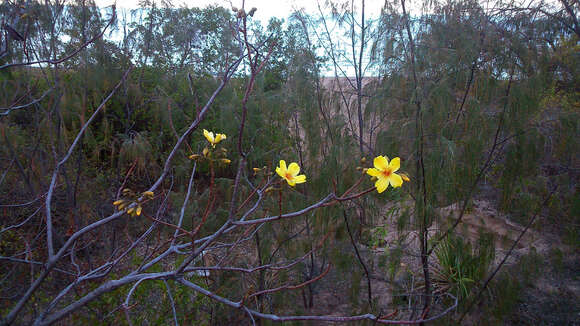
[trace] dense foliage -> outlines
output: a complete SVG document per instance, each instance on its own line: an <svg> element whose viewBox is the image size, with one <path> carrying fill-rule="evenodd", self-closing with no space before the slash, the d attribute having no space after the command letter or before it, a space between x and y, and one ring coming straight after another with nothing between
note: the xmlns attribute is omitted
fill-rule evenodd
<svg viewBox="0 0 580 326"><path fill-rule="evenodd" d="M0 314L8 324L64 322L65 324L214 324L269 322L277 319L252 313L274 314L278 316L374 314L377 318L416 319L440 316L434 323L463 323L465 316L491 324L510 316L519 297L521 299L532 269L521 272L516 264L495 276L512 250L495 251L503 236L483 227L471 238L463 228L463 217L476 211L474 201L485 201L513 223L521 225L522 234L534 232L554 240L549 258L533 252L522 258L522 266L542 266L542 259L554 259L553 252L573 253L580 247L580 27L577 19L580 2L563 0L548 6L542 2L522 5L498 2L491 9L476 1L426 1L421 12L409 13L409 3L387 0L381 13L365 16L364 1L321 3L319 13L294 12L286 21L272 18L266 26L253 19L249 9L173 7L169 2L142 1L140 9L97 8L91 0L6 1L0 4ZM374 157L401 158L403 186L375 192L367 168L372 168ZM271 222L244 225L198 251L196 246L251 209L250 219L281 216ZM280 160L297 163L307 182L280 182L275 172ZM157 275L184 265L216 267L206 273L201 270L164 278ZM236 310L199 289L242 303ZM228 136L222 141L204 136L203 129ZM314 208L286 219L282 215L322 203ZM110 218L110 222L85 232L83 228ZM580 307L556 321L565 325ZM451 312L442 313L456 299L460 302ZM371 190L352 193L355 184ZM331 193L341 199L323 201ZM457 207L447 216L442 208Z"/></svg>

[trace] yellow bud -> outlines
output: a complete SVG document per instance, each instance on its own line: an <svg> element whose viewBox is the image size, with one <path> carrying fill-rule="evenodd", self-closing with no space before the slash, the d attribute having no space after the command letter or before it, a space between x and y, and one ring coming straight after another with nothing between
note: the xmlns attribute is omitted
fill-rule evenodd
<svg viewBox="0 0 580 326"><path fill-rule="evenodd" d="M132 215L133 215L133 213L135 209L134 207L132 208L130 208L127 212L127 214Z"/></svg>
<svg viewBox="0 0 580 326"><path fill-rule="evenodd" d="M400 173L401 178L405 181L408 182L410 181L410 178L406 175L408 174L402 173Z"/></svg>
<svg viewBox="0 0 580 326"><path fill-rule="evenodd" d="M231 163L231 160L227 159L228 158L224 158L220 160L222 163L227 164Z"/></svg>
<svg viewBox="0 0 580 326"><path fill-rule="evenodd" d="M361 157L361 161L360 159L361 163L366 163L366 157L363 157L362 159Z"/></svg>
<svg viewBox="0 0 580 326"><path fill-rule="evenodd" d="M125 201L121 199L121 200L114 201L113 204L115 206L117 206L123 203Z"/></svg>
<svg viewBox="0 0 580 326"><path fill-rule="evenodd" d="M147 191L143 192L143 194L145 197L152 198L154 197L154 192L150 191Z"/></svg>
<svg viewBox="0 0 580 326"><path fill-rule="evenodd" d="M209 153L209 150L206 146L203 150L203 154L206 158L207 157Z"/></svg>
<svg viewBox="0 0 580 326"><path fill-rule="evenodd" d="M363 168L362 170L362 174L366 174L368 170L368 168Z"/></svg>
<svg viewBox="0 0 580 326"><path fill-rule="evenodd" d="M135 211L135 213L137 216L141 216L140 215L142 211L142 207L140 206L139 205Z"/></svg>
<svg viewBox="0 0 580 326"><path fill-rule="evenodd" d="M119 205L118 208L119 210L123 210L126 207L130 205L130 202L126 201L125 201Z"/></svg>
<svg viewBox="0 0 580 326"><path fill-rule="evenodd" d="M201 155L197 154L193 154L189 156L189 159L195 160L201 157Z"/></svg>
<svg viewBox="0 0 580 326"><path fill-rule="evenodd" d="M124 188L122 192L125 194L126 193L130 193L131 191L131 189L127 188L125 188L125 190Z"/></svg>

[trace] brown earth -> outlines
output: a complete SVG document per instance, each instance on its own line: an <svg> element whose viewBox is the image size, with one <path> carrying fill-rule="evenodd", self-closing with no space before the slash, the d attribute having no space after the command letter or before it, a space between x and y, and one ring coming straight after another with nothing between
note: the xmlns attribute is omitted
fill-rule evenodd
<svg viewBox="0 0 580 326"><path fill-rule="evenodd" d="M545 263L538 267L537 277L521 291L519 302L502 325L580 325L580 255L561 243L556 236L529 229L517 245L501 271L510 271L520 263L521 258L531 253L538 255ZM397 219L405 206L409 207L412 203L408 202L395 207L394 213L386 218L383 225L387 226L388 231L379 247L372 248L358 243L358 248L371 274L373 298L385 313L390 313L394 307L392 293L420 293L422 275L418 256L419 252L417 233L407 230L397 232ZM485 200L475 200L457 229L457 233L470 242L475 242L482 232L495 235L496 256L492 270L498 265L525 227L510 220ZM315 297L316 307L306 312L315 314L347 315L367 310L367 282L363 272L360 282L358 297L358 308L353 308L348 276L345 282L345 272L334 270L318 283ZM457 203L437 210L441 218L430 230L433 235L455 221L461 209ZM386 267L380 265L380 256L387 256L397 247L404 249L398 269L391 277L385 274ZM416 318L416 314L412 316L412 309L400 311L396 319ZM480 317L476 311L471 318L467 318L467 325L479 325ZM563 253L563 257L557 264L553 263L555 249ZM362 269L353 252L352 269ZM340 250L353 251L353 247L346 246ZM393 211L392 206L384 208L385 216L387 211Z"/></svg>

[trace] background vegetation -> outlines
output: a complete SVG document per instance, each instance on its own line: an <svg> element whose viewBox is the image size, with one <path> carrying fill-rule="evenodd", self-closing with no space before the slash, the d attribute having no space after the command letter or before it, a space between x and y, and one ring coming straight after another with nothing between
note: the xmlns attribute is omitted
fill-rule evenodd
<svg viewBox="0 0 580 326"><path fill-rule="evenodd" d="M5 1L0 4L0 139L0 312L3 324L244 324L300 321L279 316L306 316L304 323L320 323L314 316L366 316L358 322L420 321L434 316L433 324L571 323L578 317L580 224L580 33L578 0L525 2L425 1L420 12L409 13L409 2L386 0L381 14L365 12L365 0L319 3L319 13L294 12L285 21L274 18L264 25L252 18L252 9L211 7L203 9L173 6L170 2L142 1L139 9L97 8L91 0L57 1ZM411 181L380 194L363 190L373 186L364 172L378 155L398 157ZM203 128L228 135L215 149L232 160L230 164L188 158L208 147ZM279 182L274 170L280 159L299 164L308 181L293 188ZM114 201L125 198L143 207L143 215L131 216L115 209ZM228 233L221 233L234 222L269 217L274 220L244 224ZM509 234L489 223L500 220L513 227ZM216 299L215 295L238 303L238 307ZM154 191L152 200L141 194Z"/></svg>

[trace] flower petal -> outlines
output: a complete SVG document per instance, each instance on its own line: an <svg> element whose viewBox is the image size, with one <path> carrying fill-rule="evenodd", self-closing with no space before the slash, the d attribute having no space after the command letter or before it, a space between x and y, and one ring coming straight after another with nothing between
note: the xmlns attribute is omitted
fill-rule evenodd
<svg viewBox="0 0 580 326"><path fill-rule="evenodd" d="M204 136L208 141L209 142L213 144L214 140L214 137L213 132L209 132L208 130L204 129L203 132Z"/></svg>
<svg viewBox="0 0 580 326"><path fill-rule="evenodd" d="M379 170L386 170L389 164L388 160L386 157L382 156L377 156L374 160L374 162L373 163L375 168Z"/></svg>
<svg viewBox="0 0 580 326"><path fill-rule="evenodd" d="M396 172L400 167L400 158L398 157L396 157L392 159L389 165L389 169L390 168L392 172Z"/></svg>
<svg viewBox="0 0 580 326"><path fill-rule="evenodd" d="M385 178L380 178L375 184L376 190L377 188L378 193L381 193L386 190L389 184L388 180Z"/></svg>
<svg viewBox="0 0 580 326"><path fill-rule="evenodd" d="M286 168L286 164L284 160L280 160L279 167L275 167L277 168L275 170L278 175L284 179L286 179L286 174L287 170Z"/></svg>
<svg viewBox="0 0 580 326"><path fill-rule="evenodd" d="M291 179L286 179L289 185L293 187L293 186L297 185L296 184L295 180Z"/></svg>
<svg viewBox="0 0 580 326"><path fill-rule="evenodd" d="M298 164L294 162L292 162L288 167L288 171L291 175L296 176L300 172L300 168Z"/></svg>
<svg viewBox="0 0 580 326"><path fill-rule="evenodd" d="M399 187L402 185L403 181L402 177L400 175L393 173L387 178L390 184L394 187Z"/></svg>
<svg viewBox="0 0 580 326"><path fill-rule="evenodd" d="M369 168L366 172L368 175L376 177L377 176L381 174L381 171L377 170L379 169L373 168Z"/></svg>
<svg viewBox="0 0 580 326"><path fill-rule="evenodd" d="M305 183L306 181L306 177L303 173L303 175L299 175L294 178L294 180L296 184Z"/></svg>
<svg viewBox="0 0 580 326"><path fill-rule="evenodd" d="M280 167L276 167L276 169L275 170L278 175L283 178L285 177L285 173L282 171Z"/></svg>
<svg viewBox="0 0 580 326"><path fill-rule="evenodd" d="M216 144L223 140L227 138L225 134L217 134L215 140L215 142Z"/></svg>

